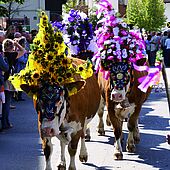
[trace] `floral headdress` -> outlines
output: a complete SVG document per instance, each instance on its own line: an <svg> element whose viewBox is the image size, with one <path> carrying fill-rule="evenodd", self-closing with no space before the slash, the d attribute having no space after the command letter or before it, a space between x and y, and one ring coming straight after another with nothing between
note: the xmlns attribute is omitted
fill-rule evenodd
<svg viewBox="0 0 170 170"><path fill-rule="evenodd" d="M93 55L93 53L97 51L97 47L96 42L94 36L94 32L92 26L92 24L90 23L88 18L86 14L77 10L72 10L74 9L70 10L69 14L65 14L63 19L62 23L56 22L52 23L53 27L57 27L58 28L63 32L64 36L64 41L70 48L71 54L80 58L83 59L91 58Z"/></svg>
<svg viewBox="0 0 170 170"><path fill-rule="evenodd" d="M99 19L97 23L97 29L95 32L97 40L97 43L99 51L95 55L92 60L95 64L95 68L96 72L103 71L103 76L106 80L110 77L117 82L116 87L120 91L128 82L128 71L130 71L131 66L133 66L136 62L138 60L146 57L145 49L145 45L140 32L136 30L130 31L126 23L120 18L116 17L116 12L112 9L112 5L106 0L101 0L98 4L98 9L96 14ZM121 69L121 73L119 72Z"/></svg>
<svg viewBox="0 0 170 170"><path fill-rule="evenodd" d="M75 81L74 76L76 74L80 75L83 79L85 79L91 76L93 72L92 70L92 66L91 64L86 62L87 63L77 66L79 67L73 66L72 61L71 59L67 57L69 54L69 50L67 46L65 44L63 40L62 34L59 30L55 30L55 32L52 26L48 21L48 16L44 13L46 12L41 12L39 27L39 31L34 40L33 41L32 51L30 55L25 69L20 72L19 74L15 74L11 79L12 82L17 89L19 89L21 84L26 84L34 86L46 84L54 84L63 85L66 83L74 82Z"/></svg>

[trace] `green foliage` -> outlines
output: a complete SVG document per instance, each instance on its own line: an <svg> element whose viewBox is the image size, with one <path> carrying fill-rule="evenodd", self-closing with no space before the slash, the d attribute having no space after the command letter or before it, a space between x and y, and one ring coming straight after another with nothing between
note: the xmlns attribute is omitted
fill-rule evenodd
<svg viewBox="0 0 170 170"><path fill-rule="evenodd" d="M72 9L75 9L76 5L77 7L78 0L67 0L66 4L63 4L63 13L70 13L68 12Z"/></svg>
<svg viewBox="0 0 170 170"><path fill-rule="evenodd" d="M126 19L127 23L136 26L141 29L143 28L147 31L157 31L164 27L166 20L166 18L164 14L165 11L164 2L163 0L128 0L128 3L126 13Z"/></svg>
<svg viewBox="0 0 170 170"><path fill-rule="evenodd" d="M21 4L23 4L25 0L0 0L0 3L4 3L15 2Z"/></svg>
<svg viewBox="0 0 170 170"><path fill-rule="evenodd" d="M5 7L1 6L0 7L0 17L6 17L8 13L7 9Z"/></svg>
<svg viewBox="0 0 170 170"><path fill-rule="evenodd" d="M11 4L15 2L19 4L23 4L25 0L0 0L0 17L10 17L8 15L12 12L8 10L11 10L11 7L10 9L8 5L6 6L1 6L4 4L8 4L9 3L10 4L11 2Z"/></svg>

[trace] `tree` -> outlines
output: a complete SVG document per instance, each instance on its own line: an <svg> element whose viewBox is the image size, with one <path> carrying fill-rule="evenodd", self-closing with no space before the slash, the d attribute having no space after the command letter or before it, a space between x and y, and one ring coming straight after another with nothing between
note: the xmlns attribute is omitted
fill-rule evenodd
<svg viewBox="0 0 170 170"><path fill-rule="evenodd" d="M156 31L160 30L165 24L166 20L165 14L164 16L165 9L163 0L128 0L128 3L126 13L126 19L127 23L136 26L141 29L143 28L147 31Z"/></svg>
<svg viewBox="0 0 170 170"><path fill-rule="evenodd" d="M71 9L75 9L76 5L77 7L78 0L67 0L67 1L63 6L63 13L68 13Z"/></svg>
<svg viewBox="0 0 170 170"><path fill-rule="evenodd" d="M19 4L23 4L25 0L0 0L0 5L1 3L0 8L0 17L8 17L9 16L9 12L10 8L7 8L12 5L9 5L15 3Z"/></svg>
<svg viewBox="0 0 170 170"><path fill-rule="evenodd" d="M15 13L16 13L21 9L20 6L25 0L2 0L0 1L2 5L0 7L0 17L2 17L2 16L7 18L7 27L9 26L11 22L11 17L12 19Z"/></svg>

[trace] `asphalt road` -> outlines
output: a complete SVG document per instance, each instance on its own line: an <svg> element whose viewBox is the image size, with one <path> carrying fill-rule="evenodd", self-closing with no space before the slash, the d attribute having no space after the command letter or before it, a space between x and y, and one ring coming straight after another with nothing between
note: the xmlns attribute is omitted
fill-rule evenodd
<svg viewBox="0 0 170 170"><path fill-rule="evenodd" d="M125 141L123 147L124 159L121 161L117 161L113 160L113 147L114 135L111 127L106 126L106 136L97 136L96 130L96 126L98 118L97 116L93 119L90 126L91 130L91 141L86 143L89 155L87 163L81 163L78 158L79 148L76 157L77 170L170 170L170 146L166 141L166 135L170 133L170 119L167 100L165 90L157 92L153 89L149 98L143 106L140 116L139 124L141 136L141 142L137 145L135 154L130 154L125 151ZM11 110L10 119L14 126L13 128L0 133L0 170L44 170L44 156L41 147L41 143L37 128L37 115L34 110L31 98L25 96L26 101L14 102L17 107L15 110ZM52 165L54 170L57 170L57 161L60 151L58 139L54 138L53 140L54 148L52 159ZM124 134L124 138L127 139L127 134L126 121L123 128ZM69 159L67 151L67 166Z"/></svg>

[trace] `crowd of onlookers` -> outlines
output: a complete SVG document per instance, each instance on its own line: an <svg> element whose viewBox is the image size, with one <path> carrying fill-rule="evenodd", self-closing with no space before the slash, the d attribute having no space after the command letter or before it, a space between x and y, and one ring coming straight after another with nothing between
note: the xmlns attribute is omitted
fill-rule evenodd
<svg viewBox="0 0 170 170"><path fill-rule="evenodd" d="M10 109L15 109L15 106L11 104L12 99L13 100L20 101L24 101L24 99L22 96L22 92L20 91L16 91L15 89L9 80L8 80L10 76L16 73L20 72L20 70L24 69L26 65L30 51L30 44L32 43L33 39L37 33L37 30L33 30L30 32L23 30L22 27L17 27L13 25L10 25L6 31L0 30L0 131L3 131L4 129L8 129L13 127L9 119Z"/></svg>
<svg viewBox="0 0 170 170"><path fill-rule="evenodd" d="M151 34L147 34L146 39L145 37L146 52L148 56L148 59L150 66L155 66L156 59L157 53L160 50L162 50L163 57L164 63L166 67L170 67L170 31L165 31L162 33L158 32L160 33L152 32Z"/></svg>

